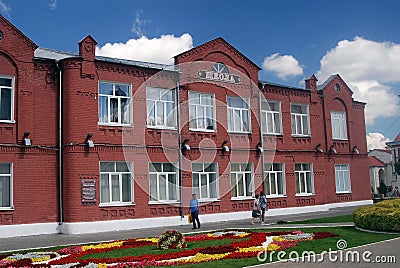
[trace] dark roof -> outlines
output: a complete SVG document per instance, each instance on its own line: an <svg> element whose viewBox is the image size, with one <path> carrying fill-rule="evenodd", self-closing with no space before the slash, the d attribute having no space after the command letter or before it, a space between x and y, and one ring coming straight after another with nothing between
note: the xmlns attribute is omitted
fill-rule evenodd
<svg viewBox="0 0 400 268"><path fill-rule="evenodd" d="M259 79L259 83L263 86L267 85L271 86L282 87L290 89L301 90L306 91L310 91L310 89L306 89L302 88L289 86L276 83L260 80Z"/></svg>
<svg viewBox="0 0 400 268"><path fill-rule="evenodd" d="M177 71L173 65L170 65L155 63L146 62L131 60L114 58L102 56L96 56L96 60L100 61L127 65L145 68L149 68L153 69L173 71ZM68 58L74 58L81 56L77 53L73 52L69 52L51 49L45 48L37 48L34 53L35 58L48 59L56 60L57 61Z"/></svg>

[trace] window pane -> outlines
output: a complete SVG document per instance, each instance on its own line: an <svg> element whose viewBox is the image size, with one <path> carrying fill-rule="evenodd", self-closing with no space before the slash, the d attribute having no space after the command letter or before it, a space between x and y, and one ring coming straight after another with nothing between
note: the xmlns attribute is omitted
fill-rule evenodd
<svg viewBox="0 0 400 268"><path fill-rule="evenodd" d="M231 164L231 171L240 171L240 164L236 163L232 163L234 164Z"/></svg>
<svg viewBox="0 0 400 268"><path fill-rule="evenodd" d="M253 191L252 178L251 174L250 173L246 173L245 175L246 191L246 196L251 196Z"/></svg>
<svg viewBox="0 0 400 268"><path fill-rule="evenodd" d="M117 175L111 175L112 193L112 201L120 201L120 193L119 176Z"/></svg>
<svg viewBox="0 0 400 268"><path fill-rule="evenodd" d="M174 95L172 90L161 90L161 95L162 93L161 99L167 101L173 101L174 98L173 97Z"/></svg>
<svg viewBox="0 0 400 268"><path fill-rule="evenodd" d="M215 165L216 167L215 163L205 163L205 171L208 172L215 172L216 170Z"/></svg>
<svg viewBox="0 0 400 268"><path fill-rule="evenodd" d="M0 207L10 207L11 205L11 187L10 189L11 177L9 176L3 176L1 177L0 178Z"/></svg>
<svg viewBox="0 0 400 268"><path fill-rule="evenodd" d="M110 122L114 122L118 123L118 117L119 119L118 110L118 99L116 98L110 98Z"/></svg>
<svg viewBox="0 0 400 268"><path fill-rule="evenodd" d="M199 198L208 198L207 188L208 182L207 175L205 174L201 174L201 197Z"/></svg>
<svg viewBox="0 0 400 268"><path fill-rule="evenodd" d="M163 171L166 172L175 172L175 168L173 164L168 163L164 163L163 166Z"/></svg>
<svg viewBox="0 0 400 268"><path fill-rule="evenodd" d="M243 110L242 113L242 117L243 127L242 131L248 132L250 131L249 114L247 110Z"/></svg>
<svg viewBox="0 0 400 268"><path fill-rule="evenodd" d="M115 95L118 96L124 96L129 97L130 95L130 87L128 85L118 84L119 85L115 85Z"/></svg>
<svg viewBox="0 0 400 268"><path fill-rule="evenodd" d="M0 174L11 174L11 165L8 163L0 163Z"/></svg>
<svg viewBox="0 0 400 268"><path fill-rule="evenodd" d="M155 174L151 174L149 175L150 185L150 200L154 201L158 200L157 195L157 175Z"/></svg>
<svg viewBox="0 0 400 268"><path fill-rule="evenodd" d="M130 110L129 99L126 98L122 98L121 101L121 123L125 124L129 124L130 122Z"/></svg>
<svg viewBox="0 0 400 268"><path fill-rule="evenodd" d="M203 163L192 163L192 172L199 172L203 171Z"/></svg>
<svg viewBox="0 0 400 268"><path fill-rule="evenodd" d="M100 94L109 95L113 95L113 85L110 83L99 83L99 92Z"/></svg>
<svg viewBox="0 0 400 268"><path fill-rule="evenodd" d="M281 172L277 174L277 179L278 193L279 195L283 195L284 193L284 188L282 175L284 175Z"/></svg>
<svg viewBox="0 0 400 268"><path fill-rule="evenodd" d="M274 133L281 133L280 120L280 115L279 113L275 113L274 116Z"/></svg>
<svg viewBox="0 0 400 268"><path fill-rule="evenodd" d="M237 193L237 188L236 177L236 173L231 173L231 185L232 189L231 193L232 197L236 197L238 196Z"/></svg>
<svg viewBox="0 0 400 268"><path fill-rule="evenodd" d="M309 171L306 175L307 189L307 193L312 193L313 191L313 187L312 183L311 174Z"/></svg>
<svg viewBox="0 0 400 268"><path fill-rule="evenodd" d="M149 163L149 172L161 172L162 170L162 164L160 163Z"/></svg>
<svg viewBox="0 0 400 268"><path fill-rule="evenodd" d="M276 189L277 188L275 178L276 180L276 175L275 173L271 173L270 175L271 183L271 194L277 194Z"/></svg>
<svg viewBox="0 0 400 268"><path fill-rule="evenodd" d="M168 186L169 200L177 200L176 191L177 182L176 181L176 175L174 174L169 174L168 177L168 181L169 185Z"/></svg>
<svg viewBox="0 0 400 268"><path fill-rule="evenodd" d="M110 202L110 198L109 183L108 174L101 174L100 181L100 202L103 203L108 203Z"/></svg>
<svg viewBox="0 0 400 268"><path fill-rule="evenodd" d="M115 163L113 162L101 162L100 165L100 171L103 172L115 172Z"/></svg>
<svg viewBox="0 0 400 268"><path fill-rule="evenodd" d="M119 172L129 172L128 163L124 162L116 162L116 171Z"/></svg>
<svg viewBox="0 0 400 268"><path fill-rule="evenodd" d="M122 202L130 202L132 197L131 192L132 194L132 184L131 175L129 174L122 174Z"/></svg>
<svg viewBox="0 0 400 268"><path fill-rule="evenodd" d="M265 178L265 185L266 195L270 195L271 194L270 187L270 183L269 174L267 174Z"/></svg>
<svg viewBox="0 0 400 268"><path fill-rule="evenodd" d="M238 196L244 196L244 181L243 174L237 174L238 180Z"/></svg>
<svg viewBox="0 0 400 268"><path fill-rule="evenodd" d="M308 129L309 131L308 125L309 127L308 122L308 116L303 116L302 119L302 125L303 129L302 133L305 135L308 135L309 133Z"/></svg>
<svg viewBox="0 0 400 268"><path fill-rule="evenodd" d="M209 188L210 194L210 198L215 198L219 197L217 195L217 181L216 174L214 173L213 173L209 174L210 185Z"/></svg>
<svg viewBox="0 0 400 268"><path fill-rule="evenodd" d="M164 104L161 102L157 102L156 105L156 125L159 126L163 126L165 121L164 118Z"/></svg>
<svg viewBox="0 0 400 268"><path fill-rule="evenodd" d="M297 171L295 174L296 180L296 193L300 193L300 175Z"/></svg>
<svg viewBox="0 0 400 268"><path fill-rule="evenodd" d="M160 200L166 200L167 198L167 193L166 195L167 187L167 180L166 175L163 174L159 176L159 196Z"/></svg>
<svg viewBox="0 0 400 268"><path fill-rule="evenodd" d="M155 88L147 88L146 93L146 99L149 100L158 100L160 95L160 90Z"/></svg>
<svg viewBox="0 0 400 268"><path fill-rule="evenodd" d="M100 96L99 99L99 122L106 123L108 123L108 97L102 96Z"/></svg>
<svg viewBox="0 0 400 268"><path fill-rule="evenodd" d="M197 128L196 113L196 106L192 105L190 105L189 108L190 127L191 128Z"/></svg>
<svg viewBox="0 0 400 268"><path fill-rule="evenodd" d="M234 128L231 130L236 131L242 131L242 122L241 117L240 110L234 110L233 113L234 124Z"/></svg>
<svg viewBox="0 0 400 268"><path fill-rule="evenodd" d="M154 102L149 100L146 102L147 114L147 124L150 126L154 126L156 125L155 114L155 109Z"/></svg>
<svg viewBox="0 0 400 268"><path fill-rule="evenodd" d="M12 100L11 93L11 89L0 88L1 92L0 107L0 120L11 120L11 98Z"/></svg>

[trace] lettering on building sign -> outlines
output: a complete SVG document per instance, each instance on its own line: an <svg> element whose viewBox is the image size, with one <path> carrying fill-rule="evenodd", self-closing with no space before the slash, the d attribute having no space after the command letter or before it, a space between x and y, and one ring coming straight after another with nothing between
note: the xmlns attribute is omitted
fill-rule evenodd
<svg viewBox="0 0 400 268"><path fill-rule="evenodd" d="M198 77L201 79L214 81L221 82L225 82L229 83L240 84L241 82L241 77L237 75L229 73L228 69L224 64L220 63L216 63L212 66L212 70L199 70L198 73Z"/></svg>
<svg viewBox="0 0 400 268"><path fill-rule="evenodd" d="M86 203L84 204L91 203L96 203L96 180L81 180L81 187L82 199L82 203Z"/></svg>

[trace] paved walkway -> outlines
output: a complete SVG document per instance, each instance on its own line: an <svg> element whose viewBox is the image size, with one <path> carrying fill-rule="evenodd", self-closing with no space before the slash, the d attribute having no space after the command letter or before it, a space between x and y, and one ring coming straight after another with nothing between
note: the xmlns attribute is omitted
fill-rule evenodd
<svg viewBox="0 0 400 268"><path fill-rule="evenodd" d="M161 235L166 229L174 229L184 233L192 233L191 225L187 224L186 225L160 228L151 228L112 232L73 235L71 234L62 234L40 235L9 238L4 238L0 239L0 252L26 249L68 245L86 243L143 237L155 237ZM334 226L335 224L300 225L286 224L274 225L278 221L297 221L301 220L325 217L330 217L349 214L357 207L345 207L341 208L337 208L326 211L307 213L292 215L267 217L267 221L270 225L251 224L251 219L245 220L226 221L210 223L203 223L198 231L208 231L229 228L253 228L257 227L264 228L291 228L325 226ZM351 222L346 225L352 225Z"/></svg>

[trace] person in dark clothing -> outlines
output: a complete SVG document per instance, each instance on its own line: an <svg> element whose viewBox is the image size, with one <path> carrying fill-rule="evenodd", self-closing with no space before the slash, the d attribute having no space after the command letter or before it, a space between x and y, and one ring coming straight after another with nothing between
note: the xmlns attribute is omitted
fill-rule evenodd
<svg viewBox="0 0 400 268"><path fill-rule="evenodd" d="M261 224L265 224L265 213L267 209L266 208L267 202L266 197L263 191L261 191L260 194L259 200L259 204L261 212Z"/></svg>

